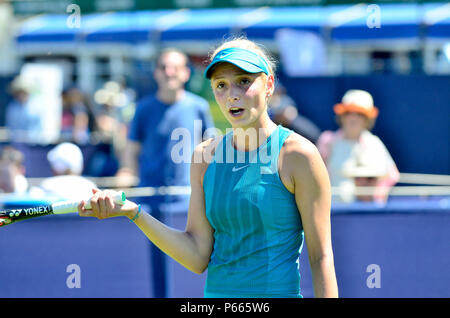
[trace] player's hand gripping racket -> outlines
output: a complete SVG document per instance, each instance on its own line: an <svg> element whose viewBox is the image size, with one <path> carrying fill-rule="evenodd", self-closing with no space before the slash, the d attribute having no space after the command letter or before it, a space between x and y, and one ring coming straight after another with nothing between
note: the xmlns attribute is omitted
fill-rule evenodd
<svg viewBox="0 0 450 318"><path fill-rule="evenodd" d="M78 212L77 208L80 201L64 201L62 202L58 202L50 205L44 206L40 206L18 209L0 210L0 227L11 224L15 222L31 218L52 214L59 214L74 213ZM113 197L114 202L121 205L125 204L126 198L125 194L122 190L115 195ZM86 203L85 208L90 210L90 199Z"/></svg>

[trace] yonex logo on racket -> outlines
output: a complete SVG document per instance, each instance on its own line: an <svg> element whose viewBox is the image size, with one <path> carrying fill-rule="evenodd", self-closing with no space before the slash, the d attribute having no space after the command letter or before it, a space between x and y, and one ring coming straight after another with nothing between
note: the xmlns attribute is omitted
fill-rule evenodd
<svg viewBox="0 0 450 318"><path fill-rule="evenodd" d="M21 210L11 210L9 214L9 217L14 217L14 216L16 217L20 215Z"/></svg>
<svg viewBox="0 0 450 318"><path fill-rule="evenodd" d="M19 210L11 210L9 214L9 217L17 217L22 213L24 213L26 217L27 216L42 214L47 214L51 212L50 208L46 206L40 206L42 207L26 208Z"/></svg>

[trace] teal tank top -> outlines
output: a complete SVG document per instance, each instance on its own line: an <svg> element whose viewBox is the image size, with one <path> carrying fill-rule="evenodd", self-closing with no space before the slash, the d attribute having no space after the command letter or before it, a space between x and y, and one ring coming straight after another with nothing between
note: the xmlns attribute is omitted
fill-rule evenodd
<svg viewBox="0 0 450 318"><path fill-rule="evenodd" d="M278 160L280 149L291 131L279 125L258 149L248 152L242 152L235 149L232 143L232 132L225 135L216 149L214 156L205 173L203 184L205 196L206 216L214 230L214 245L208 268L204 296L221 298L240 297L302 297L300 293L300 277L298 263L304 239L304 233L294 195L285 188L278 173Z"/></svg>

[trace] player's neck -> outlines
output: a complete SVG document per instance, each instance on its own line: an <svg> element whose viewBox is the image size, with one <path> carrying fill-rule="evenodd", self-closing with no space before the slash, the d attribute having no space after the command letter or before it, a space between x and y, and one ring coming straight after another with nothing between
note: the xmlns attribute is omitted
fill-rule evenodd
<svg viewBox="0 0 450 318"><path fill-rule="evenodd" d="M278 126L268 118L263 118L253 125L248 127L233 127L233 144L234 148L240 151L252 151L256 149L262 145Z"/></svg>

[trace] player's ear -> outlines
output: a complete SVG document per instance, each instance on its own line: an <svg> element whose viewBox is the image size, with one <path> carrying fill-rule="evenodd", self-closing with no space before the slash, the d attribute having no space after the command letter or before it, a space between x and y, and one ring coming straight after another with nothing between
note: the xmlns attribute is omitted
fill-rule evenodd
<svg viewBox="0 0 450 318"><path fill-rule="evenodd" d="M266 98L270 98L272 96L275 89L275 80L273 75L271 74L270 73L267 77L266 86Z"/></svg>

